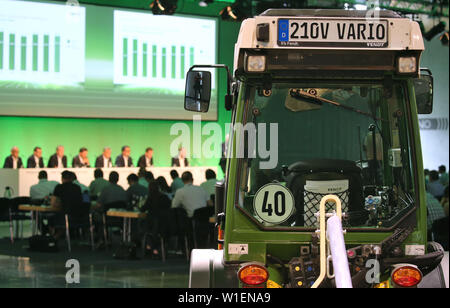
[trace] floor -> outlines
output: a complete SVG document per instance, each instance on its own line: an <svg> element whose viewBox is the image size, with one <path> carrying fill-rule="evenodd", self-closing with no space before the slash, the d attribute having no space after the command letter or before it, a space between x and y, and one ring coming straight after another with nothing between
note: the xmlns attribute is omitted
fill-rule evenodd
<svg viewBox="0 0 450 308"><path fill-rule="evenodd" d="M84 288L99 287L117 288L188 287L188 280L189 266L187 260L181 256L173 254L169 256L165 263L160 260L153 260L148 257L135 260L120 260L112 258L114 247L108 250L91 251L90 247L81 242L74 243L72 253L68 253L62 241L60 245L60 251L55 253L41 253L27 251L28 241L24 240L17 241L12 245L9 239L9 224L0 223L0 288L11 288L15 287L30 288L36 287L45 288L53 288L80 287ZM72 273L73 266L66 267L66 262L71 259L77 260L80 268L79 283L66 283L66 273ZM29 222L25 222L23 227L24 233L24 238L28 237L30 228Z"/></svg>

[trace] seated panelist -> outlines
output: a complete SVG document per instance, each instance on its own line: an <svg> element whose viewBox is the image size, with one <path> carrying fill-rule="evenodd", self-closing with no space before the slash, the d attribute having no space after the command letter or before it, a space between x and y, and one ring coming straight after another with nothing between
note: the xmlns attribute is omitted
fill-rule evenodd
<svg viewBox="0 0 450 308"><path fill-rule="evenodd" d="M186 157L186 150L184 147L180 147L178 151L178 155L177 156L172 158L172 162L171 163L172 167L188 167L189 165L188 159Z"/></svg>
<svg viewBox="0 0 450 308"><path fill-rule="evenodd" d="M122 153L118 156L117 157L115 163L116 167L133 167L132 157L131 159L130 154L131 151L129 146L123 146L122 149Z"/></svg>
<svg viewBox="0 0 450 308"><path fill-rule="evenodd" d="M47 168L67 168L67 158L64 154L64 147L60 145L56 148L56 153L51 156L48 162Z"/></svg>
<svg viewBox="0 0 450 308"><path fill-rule="evenodd" d="M113 167L111 157L111 148L107 147L105 147L102 154L96 158L95 167L98 168L109 168Z"/></svg>
<svg viewBox="0 0 450 308"><path fill-rule="evenodd" d="M142 168L151 167L154 165L153 162L153 149L150 147L148 147L145 152L145 154L140 157L138 161L138 167Z"/></svg>
<svg viewBox="0 0 450 308"><path fill-rule="evenodd" d="M44 164L42 156L42 149L39 147L35 147L33 151L33 153L27 160L27 168L44 168Z"/></svg>
<svg viewBox="0 0 450 308"><path fill-rule="evenodd" d="M10 168L15 169L22 168L23 166L22 160L19 156L19 151L18 147L14 146L11 150L11 155L6 158L4 164L3 168Z"/></svg>
<svg viewBox="0 0 450 308"><path fill-rule="evenodd" d="M87 155L88 155L88 151L87 148L83 147L79 150L79 155L78 155L73 158L72 165L74 168L89 167L90 167L90 164Z"/></svg>

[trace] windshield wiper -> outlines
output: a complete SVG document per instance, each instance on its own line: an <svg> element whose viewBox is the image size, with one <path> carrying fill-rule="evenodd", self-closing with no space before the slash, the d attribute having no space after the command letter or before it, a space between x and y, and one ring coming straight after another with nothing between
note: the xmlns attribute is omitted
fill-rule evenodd
<svg viewBox="0 0 450 308"><path fill-rule="evenodd" d="M318 104L321 105L321 103L325 103L338 107L354 112L360 114L370 117L371 119L378 120L383 120L373 116L372 114L340 103L320 97L298 89L292 89L288 92L290 92L290 96L296 99L301 99L314 104Z"/></svg>

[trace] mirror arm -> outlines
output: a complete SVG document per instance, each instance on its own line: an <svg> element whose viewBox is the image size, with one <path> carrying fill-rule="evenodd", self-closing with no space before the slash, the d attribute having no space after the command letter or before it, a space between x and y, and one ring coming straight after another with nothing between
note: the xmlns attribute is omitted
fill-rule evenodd
<svg viewBox="0 0 450 308"><path fill-rule="evenodd" d="M227 93L225 99L225 106L226 110L231 110L232 108L232 104L231 85L233 79L229 69L227 65L221 64L215 64L213 65L194 65L190 68L188 72L192 71L196 68L216 68L220 69L222 68L226 70L227 74Z"/></svg>

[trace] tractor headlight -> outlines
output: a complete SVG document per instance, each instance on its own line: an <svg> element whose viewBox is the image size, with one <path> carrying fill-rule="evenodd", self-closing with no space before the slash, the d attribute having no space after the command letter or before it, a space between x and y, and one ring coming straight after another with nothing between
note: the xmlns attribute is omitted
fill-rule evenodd
<svg viewBox="0 0 450 308"><path fill-rule="evenodd" d="M248 72L264 72L266 68L266 56L260 55L250 55L247 57L246 70Z"/></svg>
<svg viewBox="0 0 450 308"><path fill-rule="evenodd" d="M417 64L416 57L400 57L399 56L397 65L398 73L405 74L412 73L416 73L417 71Z"/></svg>

